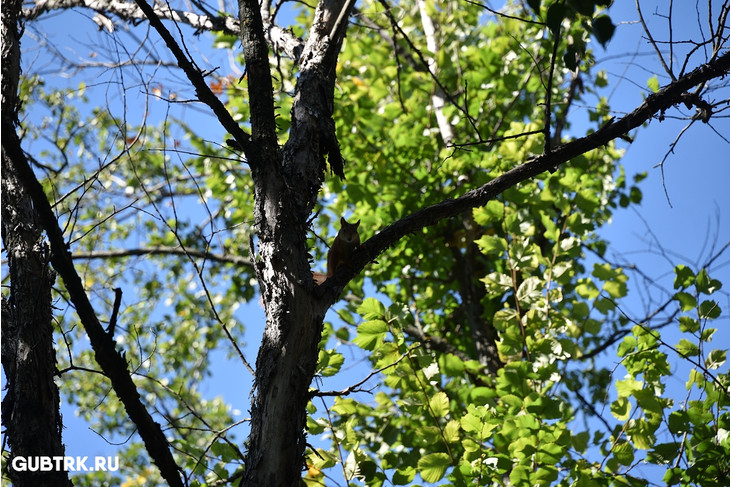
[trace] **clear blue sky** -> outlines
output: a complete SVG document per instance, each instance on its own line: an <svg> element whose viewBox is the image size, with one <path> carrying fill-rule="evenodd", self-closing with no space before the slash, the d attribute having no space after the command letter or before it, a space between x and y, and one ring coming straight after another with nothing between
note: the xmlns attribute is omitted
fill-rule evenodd
<svg viewBox="0 0 730 487"><path fill-rule="evenodd" d="M660 161L686 122L668 119L663 122L654 121L639 132L635 142L627 146L623 162L629 175L646 171L650 175L641 185L644 195L644 202L636 208L616 211L613 222L600 231L612 244L608 253L612 258L637 264L643 271L671 289L671 266L667 259L695 267L709 257L712 245L720 247L730 240L730 191L730 161L728 144L704 124L698 123L687 132L665 163L663 182L659 170L653 167ZM642 37L641 25L627 22L621 24L607 50L594 46L599 69L606 69L610 84L605 95L614 90L610 100L611 107L618 112L631 110L640 103L649 77L658 73L661 85L667 82L648 43ZM211 396L220 394L246 417L249 404L250 377L239 364L226 365L221 352L214 376L206 387ZM43 24L49 37L58 47L73 42L83 55L91 47L86 40L86 31L96 29L87 16L69 11ZM75 417L72 409L64 405L64 437L69 455L109 454L113 449L88 429L84 422ZM727 348L730 343L730 299L726 293L730 288L730 252L715 263L713 276L723 281L727 287L720 299L724 315L717 323L722 329L715 341L716 346ZM263 327L263 310L255 303L241 307L239 313L247 327L248 342L245 351L249 362L254 362ZM643 316L648 295L661 301L663 293L633 279L630 283L631 296L623 308L636 319ZM618 1L610 12L614 21L637 19L634 2ZM368 370L360 365L325 387L343 387L365 376ZM712 118L713 126L726 137L730 137L730 118ZM658 29L662 19L654 15L655 7L646 5L643 12L650 24ZM693 2L674 2L683 5L676 8L692 8L676 17L695 18ZM34 44L27 32L23 45L27 49ZM681 387L686 374L678 374L676 387ZM236 387L231 388L230 370L234 371ZM683 33L679 27L673 34L679 39ZM630 64L632 52L638 54ZM663 184L666 188L671 204L667 200Z"/></svg>

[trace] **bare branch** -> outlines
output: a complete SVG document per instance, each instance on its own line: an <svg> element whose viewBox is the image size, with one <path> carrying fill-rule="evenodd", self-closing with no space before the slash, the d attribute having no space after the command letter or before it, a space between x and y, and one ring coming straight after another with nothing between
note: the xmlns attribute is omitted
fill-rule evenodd
<svg viewBox="0 0 730 487"><path fill-rule="evenodd" d="M546 25L542 22L537 21L527 18L522 18L507 14L491 8L483 3L472 0L466 0L466 2L480 7L486 10L492 14L496 17L503 17L509 19L515 20L529 24Z"/></svg>
<svg viewBox="0 0 730 487"><path fill-rule="evenodd" d="M23 15L26 20L33 20L44 14L55 10L82 7L88 8L106 17L113 14L126 21L143 19L147 18L143 10L133 3L120 0L39 0L30 9L23 9ZM201 15L191 12L173 9L164 4L157 4L152 8L159 18L169 20L188 25L198 31L222 32L231 35L240 36L240 23L235 17L224 15ZM288 30L266 21L264 25L267 39L275 51L279 52L292 59L297 60L303 47L303 41Z"/></svg>
<svg viewBox="0 0 730 487"><path fill-rule="evenodd" d="M108 250L98 250L87 252L74 252L73 259L82 259L87 260L117 258L150 255L168 255L185 256L189 258L200 258L206 260L224 264L233 264L247 267L253 269L253 265L249 259L234 255L217 254L206 251L178 247L164 246L154 246L130 249Z"/></svg>
<svg viewBox="0 0 730 487"><path fill-rule="evenodd" d="M672 81L676 81L676 78L674 74L672 69L667 65L661 52L657 45L644 19L641 9L640 4L640 0L636 0L636 8L639 15L639 19L650 42L654 48L659 59L661 63L665 70L672 80Z"/></svg>
<svg viewBox="0 0 730 487"><path fill-rule="evenodd" d="M393 362L370 372L364 379L339 391L311 391L311 397L336 396L345 396L355 392L363 392L359 388L374 376L385 370L395 366L399 363L411 353L421 346L421 344L417 344L409 349Z"/></svg>
<svg viewBox="0 0 730 487"><path fill-rule="evenodd" d="M72 258L59 225L42 187L32 170L21 148L19 139L12 124L4 118L2 125L2 149L12 160L18 175L33 201L41 223L47 234L51 249L51 263L63 280L93 348L96 360L109 380L131 419L135 424L148 452L169 485L177 487L183 486L179 468L174 459L168 442L158 423L156 423L141 401L140 395L131 377L125 357L116 350L114 340L104 330L87 296L81 279L74 266Z"/></svg>
<svg viewBox="0 0 730 487"><path fill-rule="evenodd" d="M222 125L234 138L244 150L249 146L250 136L244 132L222 103L215 95L205 81L203 74L189 59L163 24L152 7L143 0L135 0L137 4L163 39L170 50L194 87L199 100L209 106L215 114Z"/></svg>

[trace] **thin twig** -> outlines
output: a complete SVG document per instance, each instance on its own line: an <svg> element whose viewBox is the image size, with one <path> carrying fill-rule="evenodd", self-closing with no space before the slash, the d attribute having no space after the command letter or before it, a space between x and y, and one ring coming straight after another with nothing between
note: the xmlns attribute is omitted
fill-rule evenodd
<svg viewBox="0 0 730 487"><path fill-rule="evenodd" d="M417 344L404 353L394 362L372 371L362 380L339 391L312 391L310 395L313 397L336 396L345 396L355 392L363 392L358 388L361 386L373 377L383 371L395 366L411 353L422 345Z"/></svg>
<svg viewBox="0 0 730 487"><path fill-rule="evenodd" d="M640 0L636 0L636 6L640 21L649 40L655 50L662 65L667 73L670 77L673 82L676 81L675 75L673 74L672 70L666 63L663 56L656 43L644 19L641 9L640 4Z"/></svg>

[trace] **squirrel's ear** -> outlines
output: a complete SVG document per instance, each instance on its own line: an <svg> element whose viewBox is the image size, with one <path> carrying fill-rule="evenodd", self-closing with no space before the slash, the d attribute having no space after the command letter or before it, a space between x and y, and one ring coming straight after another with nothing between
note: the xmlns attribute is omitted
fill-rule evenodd
<svg viewBox="0 0 730 487"><path fill-rule="evenodd" d="M343 216L342 215L340 221L341 225L343 225L347 224L347 222Z"/></svg>
<svg viewBox="0 0 730 487"><path fill-rule="evenodd" d="M355 225L353 226L358 227L360 223L360 220L359 220L353 224Z"/></svg>

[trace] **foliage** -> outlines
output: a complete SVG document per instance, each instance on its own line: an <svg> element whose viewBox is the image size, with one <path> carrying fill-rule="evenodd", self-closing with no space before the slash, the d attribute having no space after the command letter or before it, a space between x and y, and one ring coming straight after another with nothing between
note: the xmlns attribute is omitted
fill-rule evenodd
<svg viewBox="0 0 730 487"><path fill-rule="evenodd" d="M568 167L520 185L457 221L443 222L407 239L369 268L367 275L385 305L367 297L360 306L349 304L338 313L345 319L325 355L330 358L346 343L359 347L384 377L372 399L356 400L339 396L321 419L310 421L310 434L331 432L333 448L308 455L309 485L322 485L324 471L339 462L343 478L371 485L409 485L418 480L463 485L510 484L514 485L648 483L633 474L638 458L660 465L694 464L695 458L681 445L681 434L667 422L679 410L657 385L670 374L661 350L626 369L633 375L654 373L633 391L626 391L621 380L614 381L619 398L612 402L606 389L615 373L595 364L592 352L618 330L626 329L628 321L616 305L627 293L628 278L623 269L601 261L585 267L586 249L602 256L607 244L594 231L611 218L613 208L641 202L641 193L615 164L621 153L611 146L575 158ZM429 102L437 87L429 75L401 60L392 65L391 47L381 42L372 28L351 29L339 66L341 131L352 177L345 183L334 182L335 200L327 207L337 214L352 206L364 229L381 227L418 207L483 183L541 150L543 139L538 135L493 144L491 152L443 147ZM534 70L534 60L548 55L551 42L523 47L507 33L520 29L523 38L540 39L541 31L508 18L476 27L481 9L462 6L432 12L439 25L440 45L462 47L438 53L439 80L451 94L462 91L471 120L452 106L446 111L461 134L475 131L496 138L534 131L544 115L539 97L540 74ZM475 357L474 331L470 327L495 328L498 353L504 365L493 377ZM575 414L590 414L609 406L617 421L604 429L576 425ZM485 288L477 295L480 317L469 316L470 291L458 275L466 268ZM727 415L727 383L712 390L719 404L707 404L716 423ZM656 430L668 427L675 448L671 457L656 454ZM720 467L703 478L685 475L682 481L713 485L727 473ZM416 7L398 15L406 33L419 29ZM601 84L602 74L591 74L590 50L581 61L581 76ZM722 426L707 429L707 442L725 441ZM703 458L718 465L716 457L728 458L721 450ZM626 343L642 328L637 325L618 350L624 354ZM647 323L643 329L661 344L658 333ZM585 44L589 32L573 25ZM513 122L501 127L506 111ZM707 377L708 368L700 368L699 377ZM575 44L558 47L569 53ZM709 352L723 360L724 351ZM467 92L465 86L487 88Z"/></svg>
<svg viewBox="0 0 730 487"><path fill-rule="evenodd" d="M641 191L618 163L622 152L612 143L574 158L567 166L507 190L496 199L453 220L440 221L399 242L349 285L350 299L336 310L338 319L324 325L317 375L320 379L344 375L350 354L367 359L380 378L373 395L342 393L327 403L313 387L307 432L326 446L308 452L304 482L321 486L334 477L375 486L446 482L457 485L646 485L654 480L635 473L638 461L660 466L666 484L720 485L730 472L727 351L711 348L712 321L720 316L719 303L709 297L722 286L707 270L677 266L674 301L682 339L670 345L652 322L633 322L618 306L628 291L628 272L604 259L608 244L595 233L617 209L641 202ZM236 424L229 404L205 397L200 386L211 371L211 352L224 347L232 356L245 337L239 304L255 299L255 281L249 245L253 232L253 184L237 154L197 133L200 128L174 116L133 126L100 107L89 108L84 83L74 90L48 90L40 76L24 79L25 110L48 111L42 124L25 135L30 152L45 163L45 189L55 197L57 210L101 317L112 315L112 288L123 288L127 300L119 316L118 347L125 349L140 391L171 430L179 461L197 486L229 478L240 471L243 445L229 430ZM399 4L386 15L380 2L362 2L337 65L336 127L346 164L347 181L330 178L321 194L310 238L314 268L323 266L328 238L341 214L360 219L361 238L422 207L465 193L544 151L546 117L564 124L555 141L582 135L570 125L568 91L574 100L599 99L588 113L592 131L611 119L607 102L596 93L607 81L593 66L592 39L606 45L615 25L602 9L609 1L529 1L510 4L508 17L485 17L485 10L473 2L429 4L428 13L438 25L438 52L428 52L417 5ZM95 362L62 290L57 291L57 324L65 353L58 353L62 392L99 434L125 438L134 433L119 402L105 399L110 387L94 370ZM280 143L286 141L296 68L290 60L280 58L272 67L281 75L276 90ZM126 485L160 482L135 439L122 448ZM237 120L250 118L245 78L238 84L225 77L214 82ZM679 403L666 392L670 355L694 364L686 383L689 400ZM446 145L435 117L432 97L442 90L450 101L443 110L463 145ZM624 377L594 360L601 350L621 338L617 351ZM101 249L136 249L140 252L96 258ZM214 47L235 49L237 39L220 34ZM490 363L482 359L490 343L497 347ZM298 23L307 26L312 12L301 10ZM81 485L94 485L94 474L78 478ZM190 250L187 255L172 254L174 247ZM392 45L384 42L383 31L391 33ZM427 57L440 69L431 73ZM396 18L402 31L390 30ZM42 141L52 131L52 145Z"/></svg>

